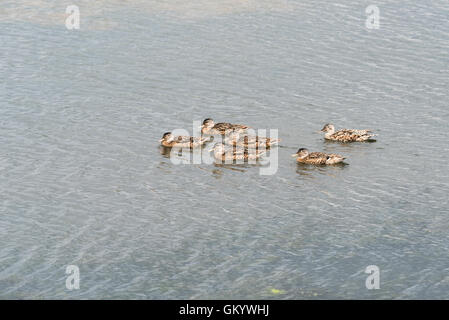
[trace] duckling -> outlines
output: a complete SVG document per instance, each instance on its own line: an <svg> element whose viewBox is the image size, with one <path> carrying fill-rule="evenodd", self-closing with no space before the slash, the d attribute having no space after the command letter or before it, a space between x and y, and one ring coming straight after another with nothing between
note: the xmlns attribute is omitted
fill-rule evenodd
<svg viewBox="0 0 449 320"><path fill-rule="evenodd" d="M170 132L166 132L163 136L159 141L162 146L172 148L170 147L187 148L196 148L201 146L206 143L209 139L209 138L202 137L180 136L175 136Z"/></svg>
<svg viewBox="0 0 449 320"><path fill-rule="evenodd" d="M293 157L297 157L297 162L300 163L319 165L330 165L339 163L343 162L345 158L340 155L336 154L328 154L320 152L314 152L310 153L306 148L300 148L296 153L291 156Z"/></svg>
<svg viewBox="0 0 449 320"><path fill-rule="evenodd" d="M209 118L208 118L203 121L203 123L201 127L201 131L203 134L218 135L216 134L223 135L224 135L232 131L241 132L245 132L249 127L245 125L234 124L228 123L217 123L215 124L213 120Z"/></svg>
<svg viewBox="0 0 449 320"><path fill-rule="evenodd" d="M240 147L253 149L264 148L270 148L271 146L279 143L281 139L275 139L264 137L245 135L244 134L243 139L240 139L240 133L233 131L224 140L225 144Z"/></svg>
<svg viewBox="0 0 449 320"><path fill-rule="evenodd" d="M335 132L335 127L331 124L326 124L320 132L325 132L325 139L330 140L342 142L355 142L372 141L376 141L370 138L376 135L372 134L370 130L343 129Z"/></svg>
<svg viewBox="0 0 449 320"><path fill-rule="evenodd" d="M216 160L227 161L241 160L245 161L259 159L266 151L264 150L253 150L249 151L248 149L239 148L235 150L235 148L231 146L227 146L223 143L216 143L213 148L209 150L209 152L214 151L214 156Z"/></svg>

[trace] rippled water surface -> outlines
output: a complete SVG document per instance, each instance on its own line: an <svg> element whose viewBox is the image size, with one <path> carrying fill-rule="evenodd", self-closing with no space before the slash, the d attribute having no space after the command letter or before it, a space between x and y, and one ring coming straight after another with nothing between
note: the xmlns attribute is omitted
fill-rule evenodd
<svg viewBox="0 0 449 320"><path fill-rule="evenodd" d="M63 299L81 298L174 299L268 298L272 299L417 298L449 298L448 126L449 114L449 3L445 1L376 1L381 13L380 30L365 28L367 1L184 0L168 1L77 1L81 15L81 30L66 30L66 2L43 0L3 0L0 5L0 298ZM192 132L192 122L206 118L248 124L255 128L280 129L279 166L275 175L261 176L257 165L219 166L211 164L174 165L157 147L162 133L182 127ZM327 121L341 127L370 128L379 134L377 142L346 145L324 142L318 131ZM346 155L348 165L329 167L298 166L290 155L300 147ZM65 285L67 264L80 266L80 290L68 291ZM366 290L366 266L377 265L381 273L380 290Z"/></svg>

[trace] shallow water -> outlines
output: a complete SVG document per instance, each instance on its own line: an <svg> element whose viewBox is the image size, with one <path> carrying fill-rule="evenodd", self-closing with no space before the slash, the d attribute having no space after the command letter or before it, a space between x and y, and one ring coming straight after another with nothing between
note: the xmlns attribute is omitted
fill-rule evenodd
<svg viewBox="0 0 449 320"><path fill-rule="evenodd" d="M449 5L447 1L377 1L381 17L379 30L365 28L365 9L371 2L344 1L334 4L327 1L185 1L77 1L81 14L81 30L65 29L65 5L48 0L5 0L0 5L0 201L0 298L63 299L81 298L170 299L269 298L280 299L342 299L346 298L407 299L449 298L448 134L449 72ZM192 121L200 121L207 117L267 129L280 129L279 166L275 175L261 176L258 165L220 166L209 164L174 165L157 146L163 132L182 127L192 132ZM380 134L376 143L343 144L326 142L318 132L327 121L342 127L369 128ZM346 155L348 165L327 167L298 166L290 155L300 147ZM80 290L68 291L66 287L66 265L80 266ZM380 270L380 290L367 290L365 267L376 264Z"/></svg>

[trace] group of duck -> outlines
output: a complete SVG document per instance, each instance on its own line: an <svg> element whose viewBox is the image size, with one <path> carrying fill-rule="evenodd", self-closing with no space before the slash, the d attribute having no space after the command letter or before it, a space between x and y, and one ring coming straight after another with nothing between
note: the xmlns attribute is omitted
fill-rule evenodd
<svg viewBox="0 0 449 320"><path fill-rule="evenodd" d="M263 155L270 147L279 143L281 139L276 139L247 134L249 126L237 124L225 123L215 123L212 119L208 118L202 122L200 137L184 136L176 136L169 132L164 133L160 142L161 146L168 148L187 148L192 149L201 147L211 140L213 136L219 135L223 138L222 142L215 144L213 148L209 150L214 152L215 159L223 161L236 160L244 160L244 161L257 159ZM371 137L376 136L370 130L342 129L336 131L334 125L330 124L326 124L321 130L324 134L326 140L336 141L345 143L354 142L376 141ZM310 152L305 148L301 148L293 155L298 163L318 165L330 165L342 163L345 157L337 154L331 154L320 152Z"/></svg>

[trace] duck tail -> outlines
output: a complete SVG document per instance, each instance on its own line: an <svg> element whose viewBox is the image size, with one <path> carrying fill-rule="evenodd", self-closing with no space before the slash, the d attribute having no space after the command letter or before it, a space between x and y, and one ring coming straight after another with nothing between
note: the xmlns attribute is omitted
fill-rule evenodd
<svg viewBox="0 0 449 320"><path fill-rule="evenodd" d="M376 139L374 138L372 138L378 136L378 134L368 134L367 139L366 137L365 141L370 142L376 142Z"/></svg>

